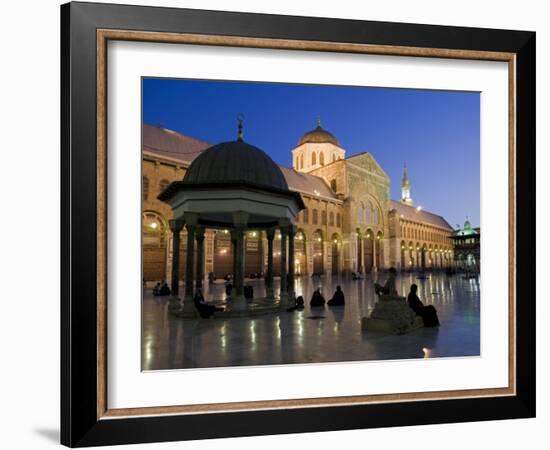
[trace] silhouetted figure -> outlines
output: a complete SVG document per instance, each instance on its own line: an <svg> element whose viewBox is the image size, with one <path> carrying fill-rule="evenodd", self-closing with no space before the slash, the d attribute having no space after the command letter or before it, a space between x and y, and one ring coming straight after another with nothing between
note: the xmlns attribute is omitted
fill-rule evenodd
<svg viewBox="0 0 550 450"><path fill-rule="evenodd" d="M155 296L159 296L160 294L160 289L161 285L160 282L157 282L153 289L153 295Z"/></svg>
<svg viewBox="0 0 550 450"><path fill-rule="evenodd" d="M166 281L163 281L161 285L161 296L170 295L171 291Z"/></svg>
<svg viewBox="0 0 550 450"><path fill-rule="evenodd" d="M210 271L208 275L208 278L209 284L213 284L216 278L214 272Z"/></svg>
<svg viewBox="0 0 550 450"><path fill-rule="evenodd" d="M287 309L288 312L292 312L296 310L303 310L304 308L304 300L302 296L298 296L295 301L295 305Z"/></svg>
<svg viewBox="0 0 550 450"><path fill-rule="evenodd" d="M225 292L227 297L230 297L232 292L233 287L232 283L228 282L227 282L225 286Z"/></svg>
<svg viewBox="0 0 550 450"><path fill-rule="evenodd" d="M310 302L310 306L315 307L321 307L325 305L325 299L322 294L321 295L320 289L316 289L313 294Z"/></svg>
<svg viewBox="0 0 550 450"><path fill-rule="evenodd" d="M253 294L253 287L250 285L248 284L244 286L243 291L245 299L253 299L254 295Z"/></svg>
<svg viewBox="0 0 550 450"><path fill-rule="evenodd" d="M342 289L341 291L341 286L338 285L335 292L333 296L327 303L327 305L332 306L346 305L345 304L345 299Z"/></svg>
<svg viewBox="0 0 550 450"><path fill-rule="evenodd" d="M201 289L197 289L197 291L194 297L194 304L199 313L201 318L208 318L212 316L215 312L224 310L224 308L214 306L209 304L205 301L201 291Z"/></svg>
<svg viewBox="0 0 550 450"><path fill-rule="evenodd" d="M412 284L410 292L407 299L410 307L417 315L422 317L423 321L425 327L432 327L440 325L435 307L433 305L429 305L425 306L421 301L417 295L417 290L418 288L416 284Z"/></svg>
<svg viewBox="0 0 550 450"><path fill-rule="evenodd" d="M374 284L376 295L390 295L397 296L397 291L395 285L395 280L397 272L395 268L389 268L389 274L388 278L383 286L377 283Z"/></svg>

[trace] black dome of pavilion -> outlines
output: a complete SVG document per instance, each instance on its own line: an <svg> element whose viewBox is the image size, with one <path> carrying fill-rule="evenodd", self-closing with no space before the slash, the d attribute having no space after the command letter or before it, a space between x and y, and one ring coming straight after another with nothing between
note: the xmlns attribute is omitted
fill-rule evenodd
<svg viewBox="0 0 550 450"><path fill-rule="evenodd" d="M288 190L288 185L280 168L264 151L239 139L239 140L220 143L205 150L191 163L183 179L184 184L245 184L277 190Z"/></svg>

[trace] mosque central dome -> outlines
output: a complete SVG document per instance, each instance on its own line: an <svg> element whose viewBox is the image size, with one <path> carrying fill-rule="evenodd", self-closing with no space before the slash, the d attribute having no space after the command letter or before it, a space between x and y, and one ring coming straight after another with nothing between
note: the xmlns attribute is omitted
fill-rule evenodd
<svg viewBox="0 0 550 450"><path fill-rule="evenodd" d="M280 168L264 151L239 139L234 141L220 143L205 150L192 162L183 179L184 184L247 184L270 189L283 190L288 190L288 185Z"/></svg>
<svg viewBox="0 0 550 450"><path fill-rule="evenodd" d="M320 120L318 120L317 127L303 135L298 142L298 146L307 143L330 143L335 145L340 146L338 139L331 133L321 127Z"/></svg>

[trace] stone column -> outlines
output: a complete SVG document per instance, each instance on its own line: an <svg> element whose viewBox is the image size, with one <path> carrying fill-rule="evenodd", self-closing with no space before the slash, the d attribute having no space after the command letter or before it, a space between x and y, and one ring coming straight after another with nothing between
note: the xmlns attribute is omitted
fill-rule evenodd
<svg viewBox="0 0 550 450"><path fill-rule="evenodd" d="M287 235L288 231L285 226L280 228L281 238L281 254L280 287L280 301L282 306L286 306L288 302L287 281Z"/></svg>
<svg viewBox="0 0 550 450"><path fill-rule="evenodd" d="M204 249L205 231L204 227L197 226L195 234L197 245L196 272L195 289L203 289L204 271Z"/></svg>
<svg viewBox="0 0 550 450"><path fill-rule="evenodd" d="M232 296L233 306L237 308L247 307L244 303L244 259L245 255L244 236L245 229L241 226L236 226L231 232L234 245L234 266L233 291Z"/></svg>
<svg viewBox="0 0 550 450"><path fill-rule="evenodd" d="M376 252L377 242L376 243L377 239L373 234L372 239L372 244L373 250L372 255L373 260L372 267L372 272L377 272L378 268L377 267L377 256Z"/></svg>
<svg viewBox="0 0 550 450"><path fill-rule="evenodd" d="M244 282L245 260L245 239L244 235L248 220L248 214L244 212L237 212L233 214L234 229L232 231L232 238L234 241L234 278L233 283L234 287L233 302L232 309L245 309L247 306L244 297Z"/></svg>
<svg viewBox="0 0 550 450"><path fill-rule="evenodd" d="M215 233L211 230L205 233L205 263L204 267L207 275L211 272L214 272L214 245Z"/></svg>
<svg viewBox="0 0 550 450"><path fill-rule="evenodd" d="M273 286L273 242L275 234L275 229L267 229L266 232L268 246L267 253L267 270L265 279L266 291L266 295L269 299L274 297Z"/></svg>
<svg viewBox="0 0 550 450"><path fill-rule="evenodd" d="M173 235L172 240L172 260L171 283L171 296L168 307L170 312L178 312L181 308L181 302L179 296L179 271L180 237L181 230L183 229L184 221L177 219L173 219L168 222Z"/></svg>
<svg viewBox="0 0 550 450"><path fill-rule="evenodd" d="M364 261L363 254L364 253L363 242L359 229L358 228L356 232L357 234L357 271L359 272L363 272L364 265Z"/></svg>
<svg viewBox="0 0 550 450"><path fill-rule="evenodd" d="M288 299L290 303L294 303L296 298L295 291L295 236L297 229L296 225L291 225L287 228L288 238L288 285L287 287Z"/></svg>
<svg viewBox="0 0 550 450"><path fill-rule="evenodd" d="M194 290L194 249L196 226L191 224L186 224L187 232L187 242L186 265L185 286L184 305L184 309L189 311L194 310L193 302Z"/></svg>

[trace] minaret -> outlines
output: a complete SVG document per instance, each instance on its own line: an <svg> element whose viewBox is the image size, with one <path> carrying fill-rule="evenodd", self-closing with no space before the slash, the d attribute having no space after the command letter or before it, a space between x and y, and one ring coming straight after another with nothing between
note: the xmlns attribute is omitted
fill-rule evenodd
<svg viewBox="0 0 550 450"><path fill-rule="evenodd" d="M404 168L401 187L402 189L401 202L410 206L413 206L413 201L410 194L410 183L407 172L406 164L405 163Z"/></svg>

